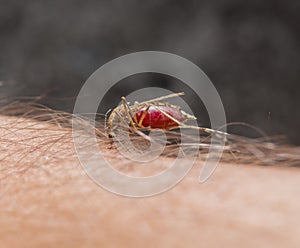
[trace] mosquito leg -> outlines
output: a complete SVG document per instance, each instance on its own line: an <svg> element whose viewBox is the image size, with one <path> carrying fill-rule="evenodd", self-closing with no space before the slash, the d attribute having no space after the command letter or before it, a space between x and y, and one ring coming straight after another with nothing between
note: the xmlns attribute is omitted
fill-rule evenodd
<svg viewBox="0 0 300 248"><path fill-rule="evenodd" d="M148 111L151 105L149 103L142 115L138 123L138 126L142 128L143 128L143 127L142 123L147 114Z"/></svg>
<svg viewBox="0 0 300 248"><path fill-rule="evenodd" d="M230 134L221 131L208 128L195 126L187 125L182 125L184 126L179 126L179 128L193 129L201 131L206 133L210 135L214 135L221 139L225 139L223 140L228 141L228 136L229 138Z"/></svg>
<svg viewBox="0 0 300 248"><path fill-rule="evenodd" d="M130 107L127 102L125 97L121 97L124 108L126 114L129 119L130 123L133 128L135 128L135 126L137 123L137 121L135 117L132 112L131 113Z"/></svg>
<svg viewBox="0 0 300 248"><path fill-rule="evenodd" d="M184 126L179 126L179 128L187 128L194 129L204 132L208 134L218 134L224 136L228 136L231 134L217 130L212 129L208 128L195 126L187 125L182 125Z"/></svg>

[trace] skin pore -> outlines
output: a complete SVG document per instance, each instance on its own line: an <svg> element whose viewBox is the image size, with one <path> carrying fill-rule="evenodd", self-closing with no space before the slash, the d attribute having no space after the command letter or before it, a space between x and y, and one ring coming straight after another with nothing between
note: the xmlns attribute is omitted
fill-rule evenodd
<svg viewBox="0 0 300 248"><path fill-rule="evenodd" d="M71 128L47 121L40 121L28 118L0 115L0 241L1 247L199 247L203 246L212 247L298 247L300 240L299 232L300 228L300 199L299 195L300 169L292 167L246 165L222 162L208 181L202 185L197 182L202 162L198 160L186 177L174 188L157 196L138 199L123 197L108 192L97 185L86 175L77 158L74 150ZM117 168L133 173L135 168L119 156L115 150L107 148L105 143L104 150L105 154ZM161 167L167 166L173 159L169 157L162 157L158 159ZM158 165L153 161L153 167Z"/></svg>

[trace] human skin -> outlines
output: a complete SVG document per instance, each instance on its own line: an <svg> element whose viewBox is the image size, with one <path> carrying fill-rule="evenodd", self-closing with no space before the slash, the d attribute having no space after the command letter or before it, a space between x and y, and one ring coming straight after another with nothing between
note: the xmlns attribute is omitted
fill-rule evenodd
<svg viewBox="0 0 300 248"><path fill-rule="evenodd" d="M71 129L43 122L15 117L0 116L0 247L242 247L300 247L300 199L299 195L300 169L291 167L246 165L234 163L220 163L212 177L205 183L199 184L197 179L200 171L201 161L197 161L193 168L179 184L167 192L151 197L137 199L119 196L102 189L86 175L76 156L73 145ZM120 169L123 163L113 150L106 147L105 152ZM161 157L158 163L167 166L173 158ZM129 166L128 171L136 169Z"/></svg>

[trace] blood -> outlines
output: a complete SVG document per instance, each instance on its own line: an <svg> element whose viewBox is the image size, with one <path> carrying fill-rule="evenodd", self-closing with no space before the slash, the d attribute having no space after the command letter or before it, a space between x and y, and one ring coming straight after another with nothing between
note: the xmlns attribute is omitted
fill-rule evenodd
<svg viewBox="0 0 300 248"><path fill-rule="evenodd" d="M167 130L171 128L179 126L178 125L178 124L163 113L159 110L161 110L171 116L175 119L180 122L182 122L186 119L179 109L173 107L167 106L150 106L142 122L142 125L145 127L158 128ZM143 108L136 113L136 118L138 123L140 121L146 109L147 108Z"/></svg>

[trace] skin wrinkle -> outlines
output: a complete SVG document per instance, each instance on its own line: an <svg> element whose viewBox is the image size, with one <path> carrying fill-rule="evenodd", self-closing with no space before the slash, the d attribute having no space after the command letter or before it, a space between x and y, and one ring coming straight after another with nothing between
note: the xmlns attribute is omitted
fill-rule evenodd
<svg viewBox="0 0 300 248"><path fill-rule="evenodd" d="M196 181L200 171L201 161L197 162L194 167L181 183L169 191L154 197L139 199L134 199L117 196L106 191L95 184L84 172L77 159L72 142L71 130L48 123L17 117L0 116L0 242L2 247L122 247L198 247L204 244L209 247L232 247L242 245L248 247L260 246L285 247L297 247L300 242L299 232L300 228L300 200L298 191L300 179L300 168L284 167L264 167L253 165L241 165L234 163L221 163L211 179L202 185ZM108 149L106 144L99 144L102 149L119 170L125 162L124 171L135 173L136 167L121 160L114 149ZM163 157L159 159L161 167L154 163L146 173L151 173L167 166L173 158Z"/></svg>

